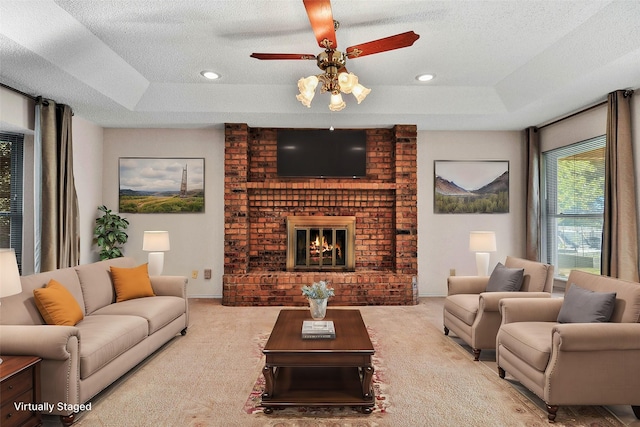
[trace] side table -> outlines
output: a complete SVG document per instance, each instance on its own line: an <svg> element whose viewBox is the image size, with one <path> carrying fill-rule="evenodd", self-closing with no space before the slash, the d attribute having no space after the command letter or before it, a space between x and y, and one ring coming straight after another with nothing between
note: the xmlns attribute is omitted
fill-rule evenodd
<svg viewBox="0 0 640 427"><path fill-rule="evenodd" d="M0 426L7 427L19 426L24 427L41 426L41 414L33 408L40 402L40 358L32 356L0 356L2 360L0 367L0 395L1 407ZM22 405L25 409L21 410L18 405Z"/></svg>

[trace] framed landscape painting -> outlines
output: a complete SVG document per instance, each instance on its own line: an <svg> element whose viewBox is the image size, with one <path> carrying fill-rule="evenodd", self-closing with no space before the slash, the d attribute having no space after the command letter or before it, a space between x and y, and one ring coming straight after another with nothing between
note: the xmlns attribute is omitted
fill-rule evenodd
<svg viewBox="0 0 640 427"><path fill-rule="evenodd" d="M204 158L144 158L124 157L119 159L119 212L126 213L204 213Z"/></svg>
<svg viewBox="0 0 640 427"><path fill-rule="evenodd" d="M509 161L462 161L436 160L434 167L435 174L434 185L434 213L452 214L465 213L509 213Z"/></svg>

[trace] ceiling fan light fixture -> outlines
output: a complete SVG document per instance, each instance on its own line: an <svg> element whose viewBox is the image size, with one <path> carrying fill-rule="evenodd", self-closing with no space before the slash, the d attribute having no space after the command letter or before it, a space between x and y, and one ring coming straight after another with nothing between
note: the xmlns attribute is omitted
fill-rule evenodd
<svg viewBox="0 0 640 427"><path fill-rule="evenodd" d="M252 53L250 57L262 60L316 60L316 65L325 73L316 76L318 81L322 82L321 91L331 93L331 101L329 107L331 111L341 111L346 105L342 99L341 93L353 93L359 105L372 90L360 85L356 76L345 69L347 59L353 59L365 56L408 47L421 37L413 31L409 31L348 47L344 52L336 50L338 46L335 34L340 25L333 17L331 9L331 0L303 0L304 5L318 45L325 50L317 55L309 54L283 53ZM302 79L298 83L300 93L296 98L309 108L313 97L311 86Z"/></svg>
<svg viewBox="0 0 640 427"><path fill-rule="evenodd" d="M417 76L416 75L416 80L420 81L421 82L426 82L431 80L434 79L435 75L431 74L421 74Z"/></svg>
<svg viewBox="0 0 640 427"><path fill-rule="evenodd" d="M203 77L204 77L210 80L215 80L220 78L221 76L217 73L209 70L205 70L200 73Z"/></svg>
<svg viewBox="0 0 640 427"><path fill-rule="evenodd" d="M339 92L335 93L331 93L331 100L329 105L329 109L332 111L340 111L346 107L346 105L342 98L341 94Z"/></svg>

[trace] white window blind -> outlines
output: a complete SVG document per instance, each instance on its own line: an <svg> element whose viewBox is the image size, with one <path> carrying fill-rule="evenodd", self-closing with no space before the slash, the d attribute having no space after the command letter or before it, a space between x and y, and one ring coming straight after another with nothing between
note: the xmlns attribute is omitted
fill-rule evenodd
<svg viewBox="0 0 640 427"><path fill-rule="evenodd" d="M14 248L20 270L22 263L23 201L23 134L0 133L0 248Z"/></svg>
<svg viewBox="0 0 640 427"><path fill-rule="evenodd" d="M606 139L605 135L543 153L546 202L544 208L545 221L546 253L547 261L555 266L556 274L561 277L566 277L573 268L600 274L600 267L604 198L604 173Z"/></svg>

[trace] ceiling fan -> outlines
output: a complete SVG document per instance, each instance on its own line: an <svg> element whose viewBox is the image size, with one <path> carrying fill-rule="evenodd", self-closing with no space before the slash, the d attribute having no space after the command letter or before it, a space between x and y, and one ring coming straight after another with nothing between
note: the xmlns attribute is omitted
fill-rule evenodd
<svg viewBox="0 0 640 427"><path fill-rule="evenodd" d="M330 0L303 0L313 31L319 46L325 50L319 54L253 53L249 56L262 60L316 60L318 66L324 73L303 78L298 81L298 86L300 93L296 97L303 105L310 107L317 85L322 82L321 91L331 93L330 111L341 111L346 105L342 99L341 93L351 93L356 97L358 104L372 91L359 84L357 76L347 71L346 66L346 60L411 46L420 36L411 31L349 47L343 53L337 50L336 31L339 26L338 21L334 21L331 9Z"/></svg>

